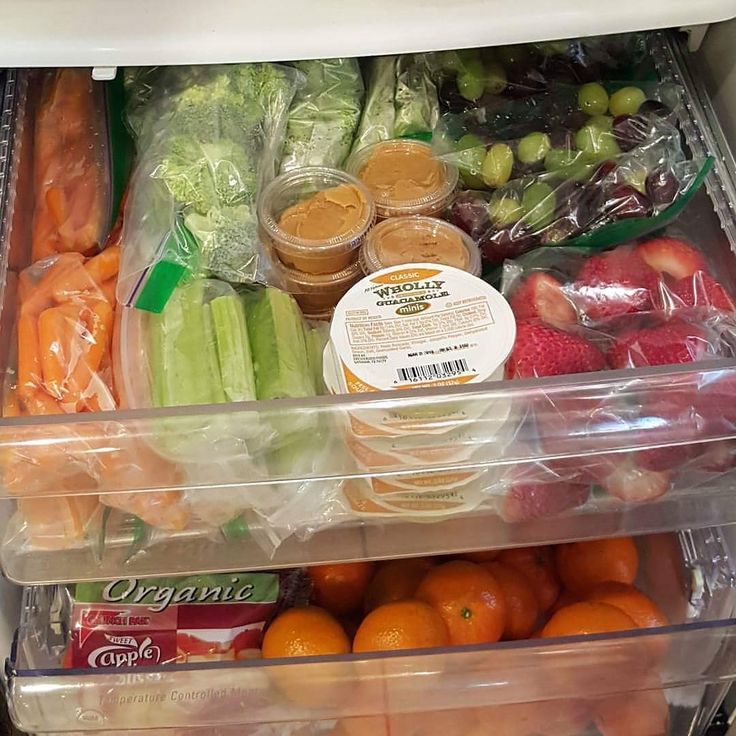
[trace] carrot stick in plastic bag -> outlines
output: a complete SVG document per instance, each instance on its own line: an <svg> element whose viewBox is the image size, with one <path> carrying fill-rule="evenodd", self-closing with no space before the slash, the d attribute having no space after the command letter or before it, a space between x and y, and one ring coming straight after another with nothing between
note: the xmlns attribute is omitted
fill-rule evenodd
<svg viewBox="0 0 736 736"><path fill-rule="evenodd" d="M36 196L32 249L33 262L54 253L67 252L89 253L99 246L105 236L110 198L107 167L104 98L101 85L92 81L88 71L81 69L60 69L49 73L44 80L41 103L36 115L34 142L34 160Z"/></svg>
<svg viewBox="0 0 736 736"><path fill-rule="evenodd" d="M32 315L23 315L19 317L17 330L18 350L17 362L18 366L18 391L21 396L27 396L34 392L42 380L42 375L39 344L38 325L37 321Z"/></svg>

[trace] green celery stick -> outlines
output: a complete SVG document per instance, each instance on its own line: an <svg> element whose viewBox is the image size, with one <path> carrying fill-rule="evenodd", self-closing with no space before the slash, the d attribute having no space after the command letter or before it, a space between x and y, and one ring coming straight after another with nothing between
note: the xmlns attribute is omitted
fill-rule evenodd
<svg viewBox="0 0 736 736"><path fill-rule="evenodd" d="M238 297L229 295L213 299L209 305L213 324L219 367L219 371L226 400L231 401L247 401L256 399L256 388L253 364L243 305Z"/></svg>
<svg viewBox="0 0 736 736"><path fill-rule="evenodd" d="M212 394L212 403L225 403L226 397L222 382L220 371L215 333L211 309L209 304L204 304L202 309L203 311L203 321L205 338L204 347L204 354L207 370L211 378Z"/></svg>
<svg viewBox="0 0 736 736"><path fill-rule="evenodd" d="M263 400L289 397L294 398L314 396L316 392L308 360L303 317L293 297L277 288L267 287L245 294L244 299L247 329L250 338L255 374L257 398Z"/></svg>

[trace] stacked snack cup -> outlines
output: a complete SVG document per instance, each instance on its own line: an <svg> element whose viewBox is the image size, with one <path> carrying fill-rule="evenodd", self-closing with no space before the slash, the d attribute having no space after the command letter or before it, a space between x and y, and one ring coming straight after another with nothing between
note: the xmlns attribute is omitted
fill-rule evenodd
<svg viewBox="0 0 736 736"><path fill-rule="evenodd" d="M349 481L343 490L349 506L356 515L433 519L470 510L480 504L495 472L481 467L499 453L499 446L511 409L508 396L466 393L456 399L429 394L417 405L403 403L406 388L430 389L502 379L504 363L515 340L515 322L508 303L493 287L461 269L434 263L413 263L390 267L371 274L352 287L336 308L324 357L324 380L332 394L399 391L395 398L383 398L379 406L349 408L343 416L346 445L365 478Z"/></svg>
<svg viewBox="0 0 736 736"><path fill-rule="evenodd" d="M258 216L261 239L269 251L276 282L295 297L306 317L316 319L328 319L341 296L363 275L358 260L358 252L366 234L375 221L375 208L371 194L361 182L345 172L324 167L305 167L283 174L272 181L265 189L258 203Z"/></svg>

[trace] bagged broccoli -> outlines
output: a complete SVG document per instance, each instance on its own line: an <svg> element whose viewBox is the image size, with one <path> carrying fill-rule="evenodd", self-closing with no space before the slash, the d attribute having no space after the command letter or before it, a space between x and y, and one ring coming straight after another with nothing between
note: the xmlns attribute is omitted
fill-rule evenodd
<svg viewBox="0 0 736 736"><path fill-rule="evenodd" d="M126 76L129 99L128 126L136 133L139 156L125 215L123 265L118 290L121 303L159 313L183 277L194 275L212 276L240 284L260 280L254 209L259 188L274 176L283 143L287 112L302 76L293 69L265 63L240 65L139 70Z"/></svg>
<svg viewBox="0 0 736 736"><path fill-rule="evenodd" d="M360 117L364 88L358 60L351 58L298 61L295 65L306 77L306 84L296 95L288 117L288 123L281 168L282 172L305 166L324 166L336 168L341 165L349 153Z"/></svg>

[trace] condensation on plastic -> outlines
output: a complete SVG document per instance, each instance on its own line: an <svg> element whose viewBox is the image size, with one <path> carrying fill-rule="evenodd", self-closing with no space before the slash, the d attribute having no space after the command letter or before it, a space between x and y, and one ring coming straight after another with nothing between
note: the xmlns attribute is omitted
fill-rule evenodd
<svg viewBox="0 0 736 736"><path fill-rule="evenodd" d="M128 121L137 136L138 158L125 213L123 265L117 293L122 304L134 305L149 278L161 276L154 266L161 263L164 273L169 267L181 275L203 273L235 282L252 282L262 279L256 224L255 205L258 190L274 176L285 133L287 111L303 77L294 69L271 64L247 64L228 66L153 68L129 73L126 80L130 96ZM172 247L169 237L183 221L197 243L181 238Z"/></svg>
<svg viewBox="0 0 736 736"><path fill-rule="evenodd" d="M637 586L656 601L672 623L664 628L601 635L426 650L298 659L145 668L94 673L60 669L53 644L63 638L48 622L53 602L48 589L28 589L16 653L9 670L11 708L17 724L29 732L124 729L134 722L140 728L188 727L191 723L217 728L281 723L285 734L298 722L349 720L342 728L364 725L372 736L405 734L406 725L422 736L435 736L437 724L461 723L468 730L488 723L514 734L578 734L598 718L619 718L620 733L633 733L632 723L651 725L651 733L700 733L730 681L736 677L733 571L729 552L716 528L673 535L656 535L638 539L641 564Z"/></svg>
<svg viewBox="0 0 736 736"><path fill-rule="evenodd" d="M59 253L73 252L90 255L103 244L110 225L112 201L110 177L110 157L103 84L92 80L88 69L59 69L44 73L35 83L40 89L35 121L34 154L35 205L33 211L32 260L36 261Z"/></svg>
<svg viewBox="0 0 736 736"><path fill-rule="evenodd" d="M364 92L364 85L358 60L354 58L331 59L294 62L294 66L306 76L306 83L296 94L288 114L288 122L280 168L282 173L297 168L308 166L340 167L348 155L361 114Z"/></svg>

